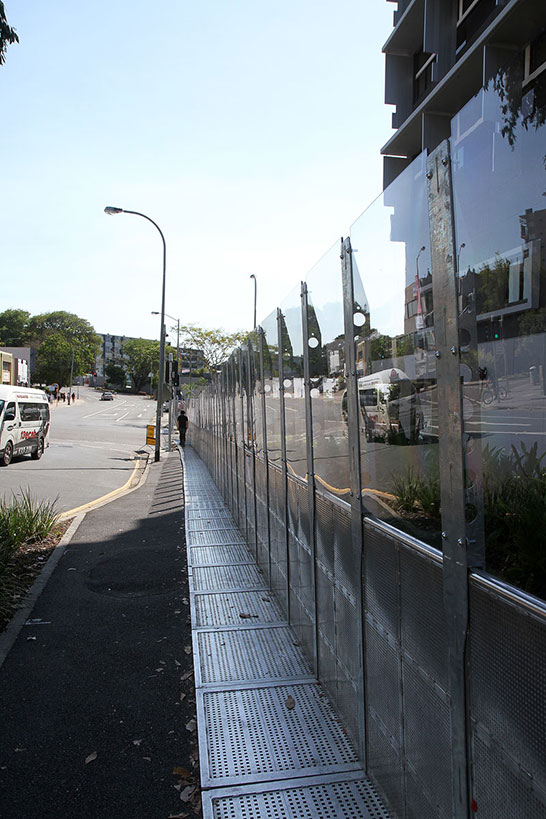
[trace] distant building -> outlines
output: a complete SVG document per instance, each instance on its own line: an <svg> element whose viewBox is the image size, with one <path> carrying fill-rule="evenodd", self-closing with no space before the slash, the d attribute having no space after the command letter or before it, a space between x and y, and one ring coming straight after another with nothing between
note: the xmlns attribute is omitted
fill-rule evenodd
<svg viewBox="0 0 546 819"><path fill-rule="evenodd" d="M31 386L36 364L36 353L35 348L29 347L2 347L0 350L1 362L2 384L10 384L20 386Z"/></svg>
<svg viewBox="0 0 546 819"><path fill-rule="evenodd" d="M126 357L123 350L124 344L129 341L136 340L135 338L122 335L104 334L98 334L102 341L101 350L95 361L95 374L91 381L91 385L100 386L104 385L106 377L105 368L109 363L113 363L126 369ZM201 371L206 365L202 350L183 347L180 351L180 360L179 371L181 378L188 377Z"/></svg>

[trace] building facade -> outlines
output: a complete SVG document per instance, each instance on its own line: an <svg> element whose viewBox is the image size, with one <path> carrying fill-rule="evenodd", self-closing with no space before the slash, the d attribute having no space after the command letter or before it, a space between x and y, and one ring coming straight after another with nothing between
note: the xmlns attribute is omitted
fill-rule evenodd
<svg viewBox="0 0 546 819"><path fill-rule="evenodd" d="M385 102L395 107L391 124L397 130L380 151L384 156L384 184L385 188L422 150L431 151L444 139L452 136L452 118L476 97L476 105L457 121L456 136L460 137L484 117L479 104L480 91L504 85L505 100L512 115L519 109L530 122L544 103L544 72L546 65L545 9L543 0L399 0L394 15L394 28L383 48L386 57Z"/></svg>

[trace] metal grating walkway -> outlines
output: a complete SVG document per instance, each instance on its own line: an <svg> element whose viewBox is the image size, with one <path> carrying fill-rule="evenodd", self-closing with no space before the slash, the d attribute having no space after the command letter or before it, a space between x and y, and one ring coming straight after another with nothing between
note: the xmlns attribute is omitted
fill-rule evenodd
<svg viewBox="0 0 546 819"><path fill-rule="evenodd" d="M311 672L306 659L231 516L204 463L188 445L183 453L187 546L200 757L204 819L333 819L337 817L365 819L389 819L376 791L361 769L359 760L325 694Z"/></svg>

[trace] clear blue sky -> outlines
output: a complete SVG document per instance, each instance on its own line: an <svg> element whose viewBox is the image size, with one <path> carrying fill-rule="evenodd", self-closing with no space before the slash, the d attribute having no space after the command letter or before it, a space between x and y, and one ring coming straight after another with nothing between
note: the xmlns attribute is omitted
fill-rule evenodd
<svg viewBox="0 0 546 819"><path fill-rule="evenodd" d="M134 215L105 216L105 204L144 212L161 226L167 241L167 312L185 322L232 330L252 327L253 272L258 279L258 320L272 311L381 190L382 171L379 149L389 138L391 109L384 105L384 58L380 51L391 30L394 5L383 0L278 0L274 4L256 0L154 0L96 0L93 4L59 0L52 3L5 0L8 22L17 29L21 42L8 48L6 65L0 68L1 243L0 266L2 284L0 310L17 306L34 313L64 308L89 320L97 331L158 338L158 320L149 313L160 308L161 242L153 226Z"/></svg>

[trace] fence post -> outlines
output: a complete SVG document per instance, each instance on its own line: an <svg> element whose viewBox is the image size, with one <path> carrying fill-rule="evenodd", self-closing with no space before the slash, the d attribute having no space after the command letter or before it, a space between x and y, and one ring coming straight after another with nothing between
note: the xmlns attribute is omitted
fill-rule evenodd
<svg viewBox="0 0 546 819"><path fill-rule="evenodd" d="M254 368L254 352L251 340L249 338L247 348L247 426L249 434L247 436L248 445L250 449L251 457L252 483L252 494L251 505L253 512L254 540L254 550L256 562L258 564L258 547L256 485L256 466L255 459L256 455L255 434L254 403L254 387L255 383Z"/></svg>
<svg viewBox="0 0 546 819"><path fill-rule="evenodd" d="M262 429L264 460L265 474L266 517L267 535L268 571L268 583L271 588L271 542L270 519L270 496L269 473L268 445L267 432L267 414L265 384L264 359L264 331L262 327L258 327L259 339L260 382L261 386L262 420Z"/></svg>
<svg viewBox="0 0 546 819"><path fill-rule="evenodd" d="M239 470L238 447L238 437L240 433L238 428L236 406L236 386L237 382L236 375L236 361L234 355L231 360L232 364L231 383L231 397L234 438L233 455L235 460L233 476L234 478L234 494L233 492L234 507L233 512L236 517L237 524L240 526L240 511L239 484Z"/></svg>
<svg viewBox="0 0 546 819"><path fill-rule="evenodd" d="M308 293L306 282L301 282L301 297L303 348L305 412L307 484L308 506L308 527L309 545L311 552L311 577L313 597L313 656L315 677L319 678L318 623L317 596L316 565L316 529L315 484L313 445L312 405L311 394L311 381L308 340L309 340Z"/></svg>
<svg viewBox="0 0 546 819"><path fill-rule="evenodd" d="M278 307L277 314L278 348L279 386L280 396L279 408L280 422L281 444L282 483L283 489L283 502L284 506L283 511L285 558L286 580L286 605L287 619L289 624L291 623L290 600L290 572L289 549L288 508L288 488L286 435L284 371L283 352L284 347L283 336L283 316L282 311Z"/></svg>
<svg viewBox="0 0 546 819"><path fill-rule="evenodd" d="M465 670L468 624L468 563L465 518L465 508L462 395L460 379L460 361L453 204L449 142L445 140L428 156L426 168L434 313L435 345L438 400L439 462L442 520L444 606L447 629L452 761L452 816L456 819L466 819L469 815L469 767Z"/></svg>
<svg viewBox="0 0 546 819"><path fill-rule="evenodd" d="M345 376L346 380L349 452L351 523L353 557L360 581L357 585L357 609L360 621L358 651L360 672L358 682L359 714L359 749L363 768L367 770L365 678L365 635L363 570L364 566L360 445L360 407L356 366L356 355L354 339L356 330L354 320L355 305L353 279L352 251L350 239L341 238L341 251L345 348Z"/></svg>

